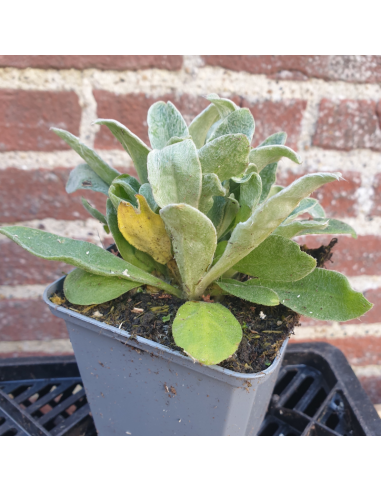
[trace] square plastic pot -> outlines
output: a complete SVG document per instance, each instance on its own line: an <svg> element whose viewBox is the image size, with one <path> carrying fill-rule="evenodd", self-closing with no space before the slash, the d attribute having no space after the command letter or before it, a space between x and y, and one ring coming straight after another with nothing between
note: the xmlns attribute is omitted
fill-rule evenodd
<svg viewBox="0 0 381 492"><path fill-rule="evenodd" d="M44 300L54 315L65 320L92 413L99 435L182 436L257 435L266 412L277 378L288 340L284 342L276 358L270 367L263 372L251 375L238 373L216 366L204 366L183 355L157 343L140 337L132 339L127 332L51 303L49 299L54 293L62 290L63 277L45 289Z"/></svg>

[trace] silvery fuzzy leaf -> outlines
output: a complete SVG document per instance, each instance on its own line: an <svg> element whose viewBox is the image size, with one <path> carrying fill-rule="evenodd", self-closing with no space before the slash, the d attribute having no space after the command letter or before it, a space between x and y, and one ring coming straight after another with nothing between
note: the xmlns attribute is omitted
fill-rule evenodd
<svg viewBox="0 0 381 492"><path fill-rule="evenodd" d="M116 120L108 119L97 119L94 124L105 125L122 145L125 150L130 156L134 164L141 183L143 184L148 182L147 175L147 156L151 149L138 137L127 128Z"/></svg>
<svg viewBox="0 0 381 492"><path fill-rule="evenodd" d="M72 193L80 189L84 189L89 190L100 192L107 196L108 196L109 185L104 182L90 167L88 164L80 164L71 171L66 185L66 193Z"/></svg>
<svg viewBox="0 0 381 492"><path fill-rule="evenodd" d="M162 208L170 204L185 203L198 208L201 193L202 179L201 165L197 154L197 150L194 144L191 140L184 140L184 141L159 150L155 150L150 153L148 157L148 175L153 195L157 204Z"/></svg>
<svg viewBox="0 0 381 492"><path fill-rule="evenodd" d="M267 238L284 220L295 208L300 202L304 198L308 196L319 187L326 183L337 180L341 177L341 173L319 173L307 175L297 180L289 186L256 208L254 212L246 222L241 222L235 227L229 240L227 248L217 264L212 267L197 287L197 292L203 292L213 280L219 277L236 263L246 256Z"/></svg>
<svg viewBox="0 0 381 492"><path fill-rule="evenodd" d="M103 214L93 207L90 204L87 200L82 197L81 196L81 200L82 204L89 214L96 219L101 223L105 225L107 225L107 221L105 216Z"/></svg>
<svg viewBox="0 0 381 492"><path fill-rule="evenodd" d="M74 150L78 153L78 154L103 181L108 185L117 177L120 173L107 164L96 152L85 145L86 144L81 143L79 139L67 131L56 128L50 128L54 133L61 138Z"/></svg>
<svg viewBox="0 0 381 492"><path fill-rule="evenodd" d="M216 107L212 104L211 104L197 116L191 123L189 127L189 132L192 137L197 149L200 149L205 143L207 136L208 132L214 123L215 124L219 119L219 114Z"/></svg>
<svg viewBox="0 0 381 492"><path fill-rule="evenodd" d="M201 148L198 152L203 174L212 173L217 175L221 181L228 179L233 176L237 176L243 173L247 167L248 163L248 157L250 150L250 145L248 140L244 134L232 134L222 136L211 141Z"/></svg>
<svg viewBox="0 0 381 492"><path fill-rule="evenodd" d="M278 132L266 138L262 143L258 145L258 148L261 147L273 145L285 145L287 138L287 133L283 132Z"/></svg>
<svg viewBox="0 0 381 492"><path fill-rule="evenodd" d="M239 107L232 101L228 99L222 98L221 98L216 94L210 94L205 98L208 100L217 108L220 118L223 119L227 117L231 113L239 109Z"/></svg>
<svg viewBox="0 0 381 492"><path fill-rule="evenodd" d="M156 202L153 195L152 190L152 189L149 183L146 183L141 186L139 190L139 194L144 196L147 201L147 202L151 209L154 213L158 213L159 209L159 207Z"/></svg>
<svg viewBox="0 0 381 492"><path fill-rule="evenodd" d="M240 208L238 201L235 199L233 193L228 197L219 197L221 196L214 197L214 201L213 206L210 210L207 215L214 225L217 231L218 238L220 238L229 231L234 224L234 220L238 213Z"/></svg>
<svg viewBox="0 0 381 492"><path fill-rule="evenodd" d="M318 203L317 199L309 198L310 197L303 199L287 218L284 222L285 225L289 223L295 219L299 216L307 212L308 212L315 207Z"/></svg>
<svg viewBox="0 0 381 492"><path fill-rule="evenodd" d="M227 189L223 187L217 175L212 173L203 174L202 179L202 188L200 200L199 205L199 209L202 213L207 214L213 206L213 197L218 196L226 196L227 192Z"/></svg>
<svg viewBox="0 0 381 492"><path fill-rule="evenodd" d="M259 173L252 173L249 175L244 177L241 181L240 186L240 190L239 199L240 209L236 217L235 223L243 222L247 220L250 216L258 204L261 196L262 190L262 182Z"/></svg>
<svg viewBox="0 0 381 492"><path fill-rule="evenodd" d="M135 206L137 206L137 201L135 196L139 191L140 185L138 181L133 177L127 174L123 174L113 181L109 189L109 196L116 210L118 209L120 203L123 201L130 203Z"/></svg>
<svg viewBox="0 0 381 492"><path fill-rule="evenodd" d="M210 142L215 139L224 135L231 134L244 134L248 139L251 143L254 134L255 128L255 124L254 119L249 109L245 108L240 108L232 113L224 119L218 124L209 138L207 142Z"/></svg>
<svg viewBox="0 0 381 492"><path fill-rule="evenodd" d="M148 116L149 138L153 149L163 149L172 137L185 137L189 135L188 128L182 115L171 102L165 103L160 101L153 104L148 111Z"/></svg>
<svg viewBox="0 0 381 492"><path fill-rule="evenodd" d="M66 263L77 267L90 273L107 277L117 277L131 281L150 285L166 291L178 297L182 296L181 292L176 288L170 285L158 278L148 273L105 250L93 244L84 241L80 241L60 236L36 229L20 226L8 226L0 228L0 232L21 246L27 251L36 256L47 260L62 261Z"/></svg>
<svg viewBox="0 0 381 492"><path fill-rule="evenodd" d="M249 161L250 162L255 164L260 172L268 165L272 163L277 162L283 157L286 157L294 162L298 164L302 164L302 159L298 154L288 147L281 145L272 145L268 146L260 147L250 150Z"/></svg>
<svg viewBox="0 0 381 492"><path fill-rule="evenodd" d="M277 293L282 304L299 313L310 318L322 320L329 320L342 322L357 318L363 315L372 308L372 304L367 301L361 293L354 291L351 287L347 278L343 275L335 271L331 271L319 268L316 268L313 272L300 280L293 282L277 282L269 280L252 279L244 284L263 286L272 289Z"/></svg>
<svg viewBox="0 0 381 492"><path fill-rule="evenodd" d="M309 220L298 221L292 222L288 224L284 223L274 230L273 234L274 234L290 239L296 236L307 234L326 234L326 229L328 225L328 220L325 219L324 222L320 223L314 220L309 221Z"/></svg>
<svg viewBox="0 0 381 492"><path fill-rule="evenodd" d="M188 297L193 298L194 288L210 266L212 262L217 243L217 233L211 221L202 213L198 210L186 204L179 204L175 205L168 205L159 212L163 220L167 231L171 239L175 258L180 272L184 287Z"/></svg>

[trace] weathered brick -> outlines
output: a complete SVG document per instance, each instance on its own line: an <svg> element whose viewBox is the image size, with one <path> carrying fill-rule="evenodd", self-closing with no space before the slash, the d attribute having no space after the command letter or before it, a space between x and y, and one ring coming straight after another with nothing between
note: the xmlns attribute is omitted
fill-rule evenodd
<svg viewBox="0 0 381 492"><path fill-rule="evenodd" d="M346 357L350 365L357 366L375 365L380 364L381 342L381 337L365 336L363 337L331 338L326 339L322 338L317 341L324 342L333 345L342 351ZM298 339L296 342L291 338L290 343L299 343L316 342L316 340L311 340L307 339L303 340Z"/></svg>
<svg viewBox="0 0 381 492"><path fill-rule="evenodd" d="M13 90L0 90L0 151L44 151L67 150L67 145L48 129L53 125L78 135L81 116L81 110L77 96L73 91L61 92L35 91Z"/></svg>
<svg viewBox="0 0 381 492"><path fill-rule="evenodd" d="M300 135L302 118L306 105L306 101L302 100L287 100L275 102L270 100L251 104L244 98L241 105L250 109L255 119L256 126L253 144L257 145L273 133L281 131L285 131L288 134L287 145L292 148L297 149L298 140Z"/></svg>
<svg viewBox="0 0 381 492"><path fill-rule="evenodd" d="M14 300L2 299L0 302L0 309L1 313L0 322L0 341L37 340L46 340L67 338L68 336L64 321L56 317L51 314L48 307L40 300Z"/></svg>
<svg viewBox="0 0 381 492"><path fill-rule="evenodd" d="M365 391L368 395L373 404L376 405L381 404L381 377L374 376L372 377L368 377L360 376L359 379Z"/></svg>
<svg viewBox="0 0 381 492"><path fill-rule="evenodd" d="M310 235L298 240L299 244L305 244L310 248L317 248L324 244L328 244L333 237L338 237L338 244L334 247L333 252L332 263L327 261L326 267L331 270L335 270L348 276L365 275L381 275L381 238L376 236L360 236L356 239L349 237L340 236L316 235L317 236Z"/></svg>
<svg viewBox="0 0 381 492"><path fill-rule="evenodd" d="M381 215L381 173L376 175L373 185L373 189L374 193L373 198L373 205L370 214L373 215Z"/></svg>
<svg viewBox="0 0 381 492"><path fill-rule="evenodd" d="M72 194L66 194L65 187L71 169L57 168L53 170L41 169L25 171L18 169L10 168L0 171L0 193L1 201L0 222L7 223L37 219L51 218L65 220L89 219L90 215L82 206L81 197L88 199L90 203L103 213L105 212L106 196L102 194L85 190L80 190Z"/></svg>
<svg viewBox="0 0 381 492"><path fill-rule="evenodd" d="M320 102L319 115L315 134L313 138L313 145L327 149L343 150L347 151L360 148L365 148L375 150L381 150L381 133L380 124L376 110L376 102L371 100L347 100L335 101L324 99Z"/></svg>
<svg viewBox="0 0 381 492"><path fill-rule="evenodd" d="M169 100L174 103L189 124L195 116L201 112L210 103L203 98L186 94L179 96L171 94L165 94L157 98L150 97L140 93L136 94L118 95L111 93L107 91L95 90L94 95L97 102L97 114L99 118L103 118L114 119L121 122L144 141L149 145L148 133L147 116L148 110L153 103L159 100L167 102ZM106 127L101 127L95 141L95 147L101 149L121 149L122 147Z"/></svg>
<svg viewBox="0 0 381 492"><path fill-rule="evenodd" d="M178 55L0 55L0 66L4 67L54 69L70 69L72 68L81 70L91 68L95 68L103 70L138 70L152 68L156 68L170 70L177 70L181 69L183 61L183 57Z"/></svg>
<svg viewBox="0 0 381 492"><path fill-rule="evenodd" d="M43 260L32 255L19 246L12 242L2 240L0 243L1 258L0 267L0 284L8 286L42 284L46 284L54 281L73 268L61 262Z"/></svg>
<svg viewBox="0 0 381 492"><path fill-rule="evenodd" d="M375 55L203 55L204 62L209 65L222 67L231 70L240 71L244 71L255 74L265 74L275 78L284 79L306 79L310 77L319 78L327 80L343 80L349 82L370 82L372 83L381 81L381 56Z"/></svg>
<svg viewBox="0 0 381 492"><path fill-rule="evenodd" d="M323 186L314 192L310 197L317 198L326 211L328 217L333 218L357 216L357 191L361 184L361 174L357 172L342 171L343 180L331 182ZM306 173L280 172L277 183L282 185L287 186Z"/></svg>

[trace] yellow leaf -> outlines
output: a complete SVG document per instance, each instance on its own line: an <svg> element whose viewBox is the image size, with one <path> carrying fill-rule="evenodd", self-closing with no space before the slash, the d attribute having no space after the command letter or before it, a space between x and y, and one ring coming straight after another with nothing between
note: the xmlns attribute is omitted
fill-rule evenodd
<svg viewBox="0 0 381 492"><path fill-rule="evenodd" d="M160 215L153 213L143 195L136 195L138 202L138 208L136 209L129 203L121 202L118 208L118 226L122 234L127 241L136 248L151 255L158 263L165 264L172 259L171 246L170 239L165 229L164 223Z"/></svg>

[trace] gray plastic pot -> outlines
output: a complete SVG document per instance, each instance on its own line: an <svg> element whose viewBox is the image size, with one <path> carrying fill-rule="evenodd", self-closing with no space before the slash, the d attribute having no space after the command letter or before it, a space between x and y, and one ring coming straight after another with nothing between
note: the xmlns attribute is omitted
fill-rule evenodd
<svg viewBox="0 0 381 492"><path fill-rule="evenodd" d="M204 366L181 354L161 345L143 338L131 339L127 332L51 303L49 299L53 293L62 289L63 277L45 289L44 300L54 315L65 320L93 416L99 435L180 436L256 435L264 418L278 374L288 340L284 342L278 355L270 367L263 372L251 375L238 373L216 366Z"/></svg>

